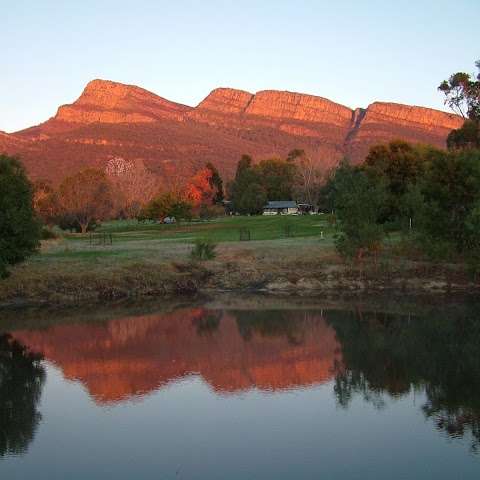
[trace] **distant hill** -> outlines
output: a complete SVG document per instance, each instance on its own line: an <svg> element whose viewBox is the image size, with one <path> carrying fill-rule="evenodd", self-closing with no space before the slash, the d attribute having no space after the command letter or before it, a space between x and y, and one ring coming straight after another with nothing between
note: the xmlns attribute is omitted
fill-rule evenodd
<svg viewBox="0 0 480 480"><path fill-rule="evenodd" d="M170 177L187 178L209 161L213 162L225 177L232 177L240 155L247 153L258 159L273 156L285 156L293 148L304 148L319 166L330 168L347 154L354 162L362 162L371 145L396 138L444 147L447 134L462 124L462 119L455 115L427 108L390 103L375 102L366 108L354 110L321 97L291 92L267 90L254 93L226 88L214 89L197 107L190 107L167 100L139 87L99 79L89 82L80 96L73 104L60 106L56 115L42 124L11 134L0 133L0 151L20 155L32 178L43 178L58 182L64 177L87 166L104 167L110 158L119 156L127 160L142 159L145 165L168 183Z"/></svg>

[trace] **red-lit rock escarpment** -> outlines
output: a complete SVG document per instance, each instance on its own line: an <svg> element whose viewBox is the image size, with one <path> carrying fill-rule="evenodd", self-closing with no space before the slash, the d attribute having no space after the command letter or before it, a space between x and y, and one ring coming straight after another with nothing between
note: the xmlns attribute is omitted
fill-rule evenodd
<svg viewBox="0 0 480 480"><path fill-rule="evenodd" d="M317 164L324 169L331 167L347 154L356 162L362 162L371 145L399 138L407 141L427 143L444 148L447 133L462 124L462 119L454 115L430 109L390 103L374 103L367 108L354 110L321 97L291 92L267 90L254 94L240 90L225 88L215 89L194 108L172 102L138 87L104 80L94 80L88 84L79 98L70 105L61 106L54 117L40 125L10 135L0 134L0 151L20 155L33 178L49 178L58 183L64 176L88 166L104 168L109 158L119 156L127 160L141 159L146 166L167 182L172 175L188 178L208 162L212 161L226 178L233 176L237 162L242 154L247 153L258 159L273 156L285 157L292 148L304 148Z"/></svg>
<svg viewBox="0 0 480 480"><path fill-rule="evenodd" d="M190 107L171 102L136 86L125 85L109 81L95 80L87 85L79 99L71 105L65 105L60 107L55 118L61 121L77 123L133 123L152 122L163 119L181 120L184 112L189 111Z"/></svg>
<svg viewBox="0 0 480 480"><path fill-rule="evenodd" d="M357 114L360 118L358 126L353 128L347 146L347 151L353 159L360 161L366 156L369 147L374 144L388 142L395 136L413 142L424 143L444 147L445 140L451 130L459 128L464 121L458 116L428 108L390 103L375 102L365 110L358 110Z"/></svg>

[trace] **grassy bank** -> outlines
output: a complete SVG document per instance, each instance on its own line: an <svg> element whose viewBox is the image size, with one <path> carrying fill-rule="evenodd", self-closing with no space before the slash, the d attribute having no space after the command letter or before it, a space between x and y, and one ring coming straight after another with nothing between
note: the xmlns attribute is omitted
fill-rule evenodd
<svg viewBox="0 0 480 480"><path fill-rule="evenodd" d="M133 221L119 221L103 224L93 237L74 234L43 242L41 251L26 262L13 268L10 278L0 282L0 304L6 304L18 301L57 304L142 296L162 296L199 291L250 290L277 292L348 294L367 291L432 292L470 291L477 289L458 265L435 265L422 262L414 262L388 253L375 265L352 266L344 264L335 252L333 240L334 231L325 216L306 216L290 217L274 216L270 217L227 217L210 221L172 225L144 224ZM194 240L207 238L218 244L216 259L198 263L191 261L190 254ZM251 241L240 241L240 231L248 231Z"/></svg>

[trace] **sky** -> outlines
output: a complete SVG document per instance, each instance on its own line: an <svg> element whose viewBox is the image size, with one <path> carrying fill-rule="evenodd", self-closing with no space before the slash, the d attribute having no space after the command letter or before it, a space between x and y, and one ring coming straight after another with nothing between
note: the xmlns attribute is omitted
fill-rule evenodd
<svg viewBox="0 0 480 480"><path fill-rule="evenodd" d="M0 130L11 132L37 124L53 116L60 105L74 102L89 80L101 78L140 86L170 100L195 106L213 89L222 86L254 92L267 89L285 90L322 96L350 107L365 107L373 101L389 101L445 109L442 96L436 89L442 80L457 71L475 72L474 61L480 58L480 0L378 0L324 1L244 0L105 1L0 0L0 60Z"/></svg>

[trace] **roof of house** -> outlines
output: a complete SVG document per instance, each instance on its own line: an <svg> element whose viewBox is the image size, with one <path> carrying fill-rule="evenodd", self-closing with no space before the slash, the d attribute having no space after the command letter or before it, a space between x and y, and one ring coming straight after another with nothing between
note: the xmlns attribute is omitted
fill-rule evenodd
<svg viewBox="0 0 480 480"><path fill-rule="evenodd" d="M269 201L265 207L263 208L268 209L280 209L293 208L297 208L297 205L295 201Z"/></svg>

